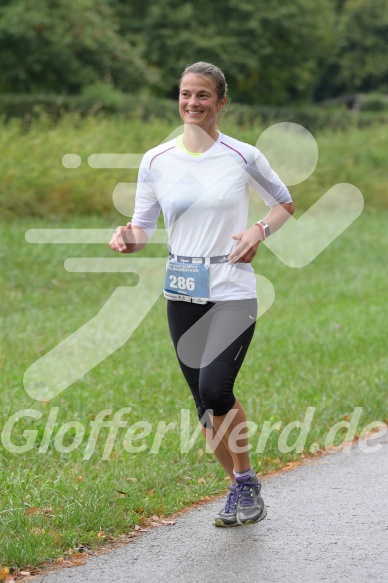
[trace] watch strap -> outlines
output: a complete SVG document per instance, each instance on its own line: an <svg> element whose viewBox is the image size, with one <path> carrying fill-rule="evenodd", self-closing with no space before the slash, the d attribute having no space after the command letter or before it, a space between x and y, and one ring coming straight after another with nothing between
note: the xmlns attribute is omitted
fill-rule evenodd
<svg viewBox="0 0 388 583"><path fill-rule="evenodd" d="M260 227L264 236L264 240L265 239L270 235L270 230L269 226L265 221L261 220L255 223L255 224Z"/></svg>

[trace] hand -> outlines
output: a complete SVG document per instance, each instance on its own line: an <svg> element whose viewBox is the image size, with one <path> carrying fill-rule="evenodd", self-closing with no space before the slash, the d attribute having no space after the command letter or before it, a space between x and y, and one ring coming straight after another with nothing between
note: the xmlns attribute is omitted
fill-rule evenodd
<svg viewBox="0 0 388 583"><path fill-rule="evenodd" d="M254 226L245 231L233 235L232 239L240 241L236 247L228 257L229 264L240 263L250 263L254 258L257 252L259 244L262 240L262 234L261 229Z"/></svg>
<svg viewBox="0 0 388 583"><path fill-rule="evenodd" d="M118 226L109 243L110 248L113 250L121 253L130 252L132 251L132 249L136 244L135 239L133 242L128 240L131 237L128 237L128 231L130 231L132 227L129 221L126 226Z"/></svg>

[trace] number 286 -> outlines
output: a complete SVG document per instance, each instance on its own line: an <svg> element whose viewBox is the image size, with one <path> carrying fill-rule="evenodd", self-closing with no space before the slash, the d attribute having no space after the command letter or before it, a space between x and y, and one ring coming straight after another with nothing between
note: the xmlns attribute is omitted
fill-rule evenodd
<svg viewBox="0 0 388 583"><path fill-rule="evenodd" d="M192 291L195 289L195 283L194 278L190 277L185 277L181 276L177 277L173 275L170 275L170 287L176 289Z"/></svg>

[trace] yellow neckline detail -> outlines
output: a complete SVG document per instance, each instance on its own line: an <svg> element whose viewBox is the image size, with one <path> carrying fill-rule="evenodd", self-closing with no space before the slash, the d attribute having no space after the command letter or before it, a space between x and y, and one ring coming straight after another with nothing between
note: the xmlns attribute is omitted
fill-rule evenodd
<svg viewBox="0 0 388 583"><path fill-rule="evenodd" d="M180 148L186 153L192 156L196 157L200 156L203 152L199 153L192 152L188 150L187 149L184 145L183 142L183 134L177 137L177 143Z"/></svg>

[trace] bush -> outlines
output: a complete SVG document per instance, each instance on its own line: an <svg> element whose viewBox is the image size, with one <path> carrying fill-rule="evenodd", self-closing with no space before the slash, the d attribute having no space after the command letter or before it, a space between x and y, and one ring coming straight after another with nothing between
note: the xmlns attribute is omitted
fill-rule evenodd
<svg viewBox="0 0 388 583"><path fill-rule="evenodd" d="M178 110L176 101L156 98L145 95L133 95L125 94L105 84L96 84L88 87L83 95L73 96L43 95L0 95L0 115L6 119L15 118L23 118L26 123L33 118L38 118L43 112L56 120L70 112L75 112L82 116L94 115L98 112L113 114L124 114L144 121L158 117L170 121L177 118Z"/></svg>
<svg viewBox="0 0 388 583"><path fill-rule="evenodd" d="M384 111L388 112L388 95L381 94L375 93L371 93L369 94L361 96L361 106L363 111L378 112Z"/></svg>
<svg viewBox="0 0 388 583"><path fill-rule="evenodd" d="M2 187L0 193L0 214L4 217L27 216L51 217L76 216L96 214L105 215L121 213L122 207L115 207L114 190L120 183L127 190L124 216L131 216L132 194L130 183L137 183L137 169L121 168L94 169L88 165L88 157L94 153L140 154L164 141L182 124L175 109L172 122L155 118L145 122L134 115L116 115L82 116L78 113L68 113L55 122L47 113L31 119L27 129L22 119L9 119L0 129L0 149L3 153L0 159L0 173L2 177ZM387 208L387 176L386 169L387 133L384 125L370 125L364 128L355 127L342 131L327 129L313 133L319 145L319 164L310 179L293 188L299 211L309 208L319 196L337 182L348 182L356 185L364 193L366 206L378 208ZM247 128L234 124L232 116L236 114L231 110L221 127L221 131L254 145L260 134L271 123L248 123L252 118L247 115L239 120L247 124ZM62 165L62 156L69 153L76 154L80 161L79 167L67 168ZM132 107L143 107L143 115L155 115L155 99L152 110L138 103ZM359 119L376 119L376 113L367 112ZM292 120L306 123L306 119L295 118Z"/></svg>
<svg viewBox="0 0 388 583"><path fill-rule="evenodd" d="M101 83L87 87L82 95L72 96L43 95L39 96L21 95L0 95L0 115L6 119L15 118L23 118L25 128L30 123L31 119L38 118L44 113L57 120L68 112L74 112L83 117L98 114L121 114L140 121L148 121L156 119L170 123L179 120L176 100L157 98L146 93L138 95L125 94L108 84ZM353 111L337 107L322 107L311 105L303 107L283 107L253 106L233 103L228 107L227 118L233 124L243 128L248 128L255 124L265 126L284 121L298 123L312 132L323 129L344 130L355 126L364 127L374 123L388 123L388 105L386 96L373 96L363 97L362 112Z"/></svg>

